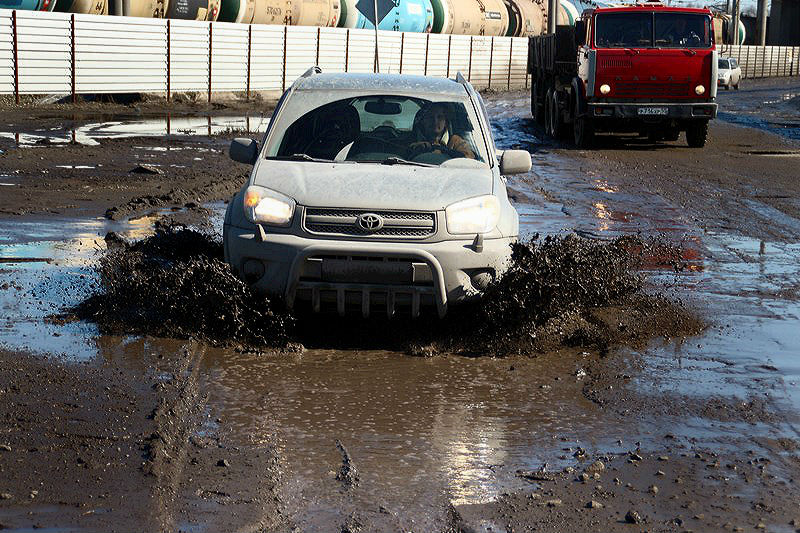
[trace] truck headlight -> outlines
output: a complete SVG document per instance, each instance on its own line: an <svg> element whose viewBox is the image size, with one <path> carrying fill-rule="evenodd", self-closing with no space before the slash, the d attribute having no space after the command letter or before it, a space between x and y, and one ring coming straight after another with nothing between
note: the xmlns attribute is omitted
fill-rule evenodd
<svg viewBox="0 0 800 533"><path fill-rule="evenodd" d="M705 88L703 85L699 85L695 87L695 91L697 95L703 95L705 92Z"/></svg>
<svg viewBox="0 0 800 533"><path fill-rule="evenodd" d="M496 196L486 195L457 202L447 207L445 211L448 232L452 234L463 234L486 233L494 229L500 219L500 205Z"/></svg>
<svg viewBox="0 0 800 533"><path fill-rule="evenodd" d="M600 86L600 90L601 94L606 95L610 93L611 89L611 88L608 84L604 84Z"/></svg>
<svg viewBox="0 0 800 533"><path fill-rule="evenodd" d="M245 191L243 198L243 205L246 218L254 223L262 223L279 226L288 226L293 216L296 204L295 200L275 191L259 186L249 186Z"/></svg>

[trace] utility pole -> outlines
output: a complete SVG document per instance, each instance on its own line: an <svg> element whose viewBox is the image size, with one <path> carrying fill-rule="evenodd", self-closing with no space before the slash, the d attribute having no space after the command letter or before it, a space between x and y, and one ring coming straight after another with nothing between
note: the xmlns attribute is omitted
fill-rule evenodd
<svg viewBox="0 0 800 533"><path fill-rule="evenodd" d="M555 33L556 29L557 22L558 8L559 3L558 0L548 0L547 29L547 33Z"/></svg>
<svg viewBox="0 0 800 533"><path fill-rule="evenodd" d="M767 18L767 0L758 0L757 21L757 25L756 45L765 46L766 42Z"/></svg>

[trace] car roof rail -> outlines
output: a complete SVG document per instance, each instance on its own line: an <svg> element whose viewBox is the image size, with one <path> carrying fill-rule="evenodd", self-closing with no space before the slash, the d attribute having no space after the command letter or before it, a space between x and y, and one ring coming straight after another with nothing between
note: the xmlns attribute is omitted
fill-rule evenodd
<svg viewBox="0 0 800 533"><path fill-rule="evenodd" d="M322 73L322 71L320 67L315 65L311 67L303 73L300 77L301 78L305 78L313 76L313 75Z"/></svg>

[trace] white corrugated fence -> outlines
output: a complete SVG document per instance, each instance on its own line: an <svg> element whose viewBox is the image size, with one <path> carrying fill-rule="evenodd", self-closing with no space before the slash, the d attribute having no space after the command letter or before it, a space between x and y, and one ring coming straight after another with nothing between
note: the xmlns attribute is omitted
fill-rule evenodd
<svg viewBox="0 0 800 533"><path fill-rule="evenodd" d="M326 72L375 72L375 34L373 30L241 24L6 10L0 9L0 94L75 94L147 92L169 94L188 91L209 93L231 92L282 91L311 66L318 65ZM379 31L379 63L380 72L419 74L454 78L459 71L478 88L512 89L527 87L527 38L518 38L406 33Z"/></svg>
<svg viewBox="0 0 800 533"><path fill-rule="evenodd" d="M743 78L758 78L796 76L800 75L800 47L776 46L732 45L725 44L720 47L720 56L736 58L741 67Z"/></svg>
<svg viewBox="0 0 800 533"><path fill-rule="evenodd" d="M152 93L201 92L211 95L218 92L282 91L309 67L317 64L326 72L375 72L374 31L368 30L298 26L257 25L9 10L0 9L0 94L74 94L148 92ZM527 87L527 38L407 33L379 31L379 62L380 72L422 74L452 78L459 71L477 88L513 89ZM738 58L745 78L800 76L800 47L722 46L719 54Z"/></svg>

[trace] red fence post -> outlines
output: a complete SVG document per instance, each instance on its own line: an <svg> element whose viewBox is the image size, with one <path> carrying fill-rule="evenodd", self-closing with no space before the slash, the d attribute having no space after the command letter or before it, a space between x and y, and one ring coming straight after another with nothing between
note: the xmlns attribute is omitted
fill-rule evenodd
<svg viewBox="0 0 800 533"><path fill-rule="evenodd" d="M251 75L251 61L252 39L252 25L248 25L248 33L247 56L247 61L246 84L246 101L249 101L250 97Z"/></svg>
<svg viewBox="0 0 800 533"><path fill-rule="evenodd" d="M399 73L402 74L403 66L404 41L405 32L401 32L401 39L400 56Z"/></svg>
<svg viewBox="0 0 800 533"><path fill-rule="evenodd" d="M14 82L15 100L17 106L20 102L19 91L19 69L18 46L17 19L17 10L12 10L12 23L13 45Z"/></svg>
<svg viewBox="0 0 800 533"><path fill-rule="evenodd" d="M490 42L490 61L489 65L488 84L488 88L491 89L492 76L493 64L493 58L494 40L494 36L492 36Z"/></svg>
<svg viewBox="0 0 800 533"><path fill-rule="evenodd" d="M284 25L283 44L283 57L282 80L282 91L286 91L286 67L287 53L288 43L287 45L288 37L288 26Z"/></svg>
<svg viewBox="0 0 800 533"><path fill-rule="evenodd" d="M508 77L507 90L510 90L511 74L512 70L513 58L513 49L514 43L513 36L509 41L510 43L509 64L508 67Z"/></svg>
<svg viewBox="0 0 800 533"><path fill-rule="evenodd" d="M446 77L449 78L450 72L451 56L452 34L450 34L448 40L447 65L446 70Z"/></svg>
<svg viewBox="0 0 800 533"><path fill-rule="evenodd" d="M209 22L209 43L208 66L208 103L210 104L212 100L212 61L213 39L213 22Z"/></svg>
<svg viewBox="0 0 800 533"><path fill-rule="evenodd" d="M169 19L167 19L167 31L166 35L167 41L166 45L167 57L167 65L166 96L167 102L171 102L171 23Z"/></svg>
<svg viewBox="0 0 800 533"><path fill-rule="evenodd" d="M468 76L467 81L471 82L472 57L473 55L473 37L471 34L470 39L469 57Z"/></svg>
<svg viewBox="0 0 800 533"><path fill-rule="evenodd" d="M317 32L317 40L315 65L319 67L320 52L321 30L322 29L318 27Z"/></svg>
<svg viewBox="0 0 800 533"><path fill-rule="evenodd" d="M349 37L350 33L349 29L347 29L346 34L346 39L345 60L345 72L348 72L349 56Z"/></svg>
<svg viewBox="0 0 800 533"><path fill-rule="evenodd" d="M426 75L427 77L428 63L429 45L430 37L430 33L427 33L426 36L425 60L424 63L424 75Z"/></svg>
<svg viewBox="0 0 800 533"><path fill-rule="evenodd" d="M77 102L76 93L76 74L75 39L75 16L73 13L70 18L71 52L71 85L72 101L74 105Z"/></svg>

